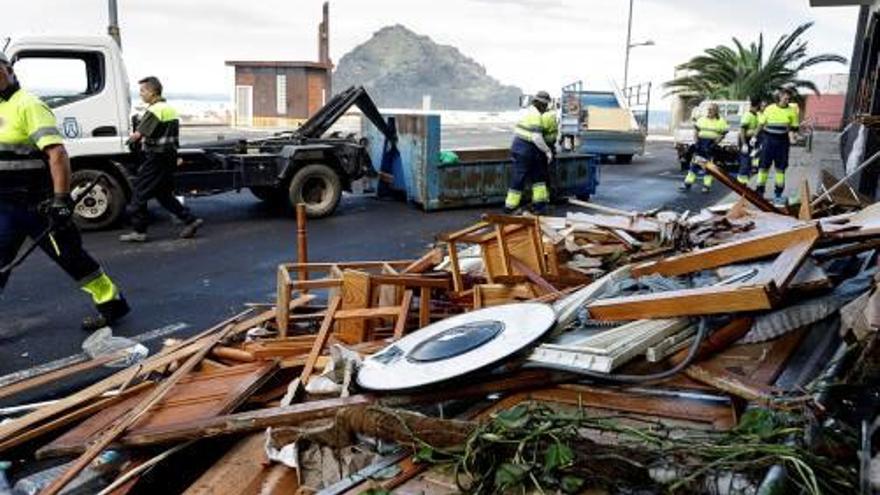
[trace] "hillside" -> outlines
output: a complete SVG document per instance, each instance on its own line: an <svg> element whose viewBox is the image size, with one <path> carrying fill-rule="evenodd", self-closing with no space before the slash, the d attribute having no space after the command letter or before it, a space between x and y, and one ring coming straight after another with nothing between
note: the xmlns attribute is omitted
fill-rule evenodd
<svg viewBox="0 0 880 495"><path fill-rule="evenodd" d="M484 67L472 59L465 56L455 47L437 44L428 37L419 35L400 25L384 27L374 34L371 39L355 48L341 58L333 77L333 88L338 91L353 85L363 85L380 107L409 108L421 108L423 94L431 95L433 109L475 110L507 110L517 108L519 95L523 92L515 86L504 85L487 74Z"/></svg>

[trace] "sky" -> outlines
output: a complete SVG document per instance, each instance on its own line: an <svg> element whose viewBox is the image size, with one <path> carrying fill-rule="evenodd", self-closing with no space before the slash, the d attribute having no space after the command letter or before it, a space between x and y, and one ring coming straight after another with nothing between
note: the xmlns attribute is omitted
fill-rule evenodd
<svg viewBox="0 0 880 495"><path fill-rule="evenodd" d="M330 52L334 62L385 25L400 24L439 43L453 45L486 67L489 74L506 84L515 84L530 93L543 89L555 94L562 85L582 79L592 86L606 85L609 79L622 82L629 1L622 0L330 0ZM232 94L232 70L224 66L225 60L317 60L317 26L321 18L321 0L118 0L124 55L132 82L148 74L162 78L167 92ZM651 40L656 45L633 48L630 61L630 83L651 81L655 87L672 78L674 66L701 52L705 48L730 42L732 36L750 42L762 32L768 45L804 21L816 22L807 35L812 53L833 52L850 58L858 10L854 7L810 8L808 0L740 0L733 2L697 0L634 0L632 42ZM0 35L15 38L32 35L90 35L107 33L107 0L30 0L3 12ZM812 70L817 73L846 72L846 66L829 63Z"/></svg>

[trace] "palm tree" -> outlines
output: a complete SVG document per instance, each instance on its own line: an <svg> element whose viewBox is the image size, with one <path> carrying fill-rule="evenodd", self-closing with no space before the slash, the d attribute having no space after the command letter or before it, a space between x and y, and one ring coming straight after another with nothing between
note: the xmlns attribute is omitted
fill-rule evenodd
<svg viewBox="0 0 880 495"><path fill-rule="evenodd" d="M732 38L734 47L722 45L707 49L701 54L678 66L686 75L674 79L664 84L669 93L691 98L745 100L751 97L771 98L774 92L784 87L809 90L818 94L818 88L810 81L799 78L800 71L825 62L847 63L847 58L829 53L812 56L807 55L807 42L799 39L814 23L809 22L798 26L792 33L781 36L766 58L762 34L746 48L736 37Z"/></svg>

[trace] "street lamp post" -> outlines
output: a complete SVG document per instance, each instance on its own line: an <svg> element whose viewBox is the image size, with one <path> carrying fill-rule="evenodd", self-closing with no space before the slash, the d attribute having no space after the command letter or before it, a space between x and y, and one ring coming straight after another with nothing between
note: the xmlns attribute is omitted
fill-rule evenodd
<svg viewBox="0 0 880 495"><path fill-rule="evenodd" d="M654 42L651 40L643 41L645 42L632 43L631 38L632 27L633 7L634 0L630 0L629 4L628 21L625 57L625 62L623 84L623 90L626 90L628 82L628 73L630 54L630 50L635 47L642 46L653 46Z"/></svg>

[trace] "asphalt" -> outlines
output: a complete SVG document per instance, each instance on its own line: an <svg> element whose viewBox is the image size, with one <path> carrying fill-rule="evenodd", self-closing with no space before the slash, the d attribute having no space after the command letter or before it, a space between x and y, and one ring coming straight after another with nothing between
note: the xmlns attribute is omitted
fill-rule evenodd
<svg viewBox="0 0 880 495"><path fill-rule="evenodd" d="M121 244L117 240L120 230L84 234L85 245L123 289L132 306L131 315L114 327L114 334L133 337L147 335L147 345L154 350L165 337L186 337L241 311L245 302L271 302L274 298L275 269L278 263L294 260L296 251L295 221L287 215L268 207L245 191L188 200L188 205L207 222L197 238L189 240L176 239L177 228L164 211L154 208L156 220L149 233L152 241L142 245ZM79 319L91 311L88 297L39 251L14 273L0 300L0 376L79 353L84 334L79 329ZM372 260L412 258L425 251L437 233L462 227L476 220L485 209L479 208L426 213L404 202L346 195L334 216L308 223L310 260ZM671 143L649 142L645 156L635 158L631 165L602 165L600 185L592 201L617 208L644 210L658 207L695 210L718 201L727 192L718 184L710 194L677 192L681 176ZM445 134L444 147L503 145L509 139L503 130L482 133L472 129L462 129ZM569 207L559 205L555 213L563 214Z"/></svg>

